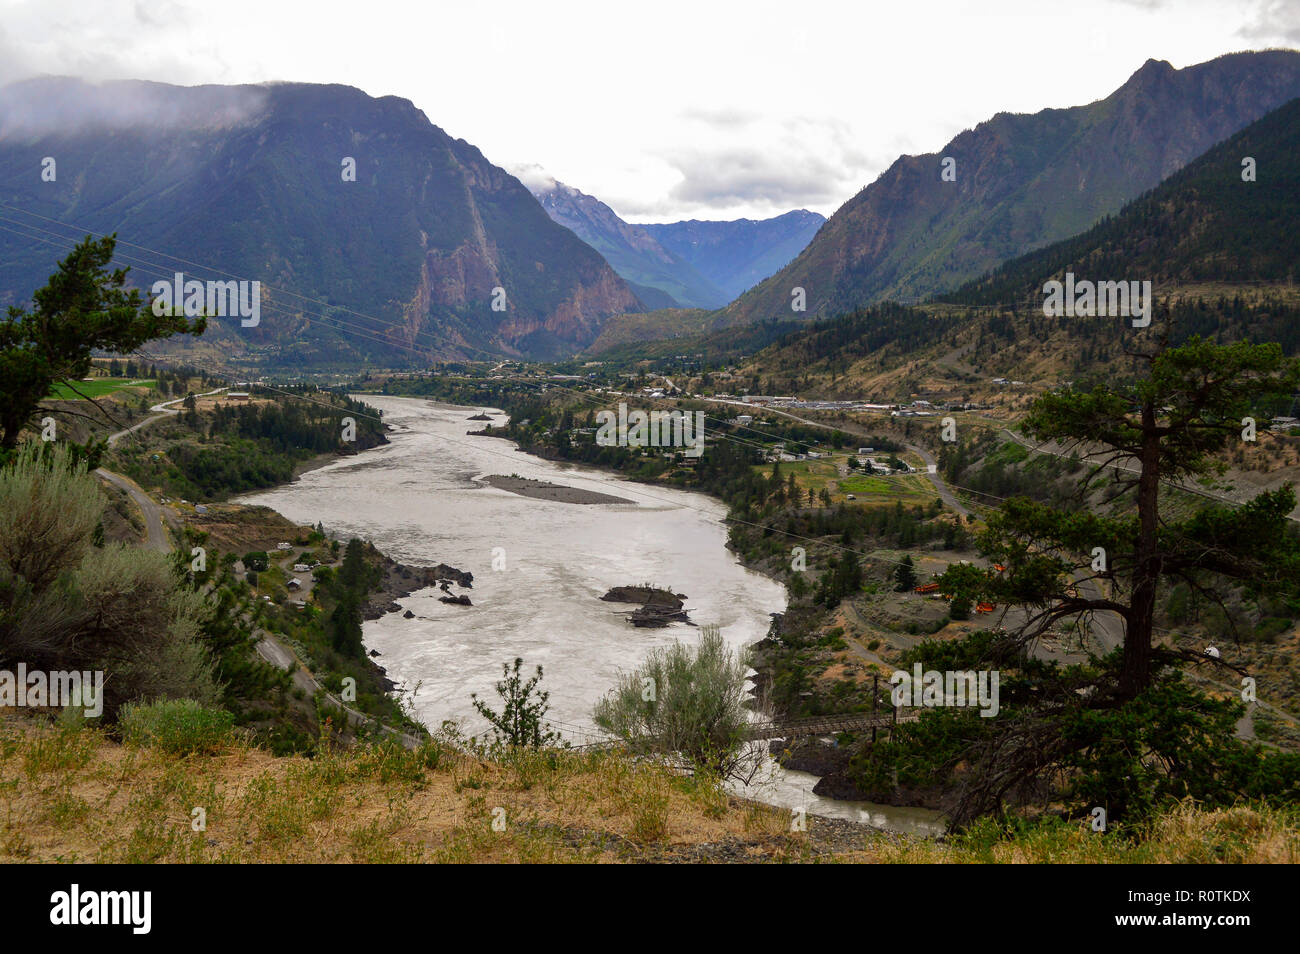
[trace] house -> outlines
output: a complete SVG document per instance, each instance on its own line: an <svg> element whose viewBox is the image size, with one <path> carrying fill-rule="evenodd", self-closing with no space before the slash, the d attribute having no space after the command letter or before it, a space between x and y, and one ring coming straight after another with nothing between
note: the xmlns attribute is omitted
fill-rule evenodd
<svg viewBox="0 0 1300 954"><path fill-rule="evenodd" d="M297 589L301 587L301 581L296 578L291 578L287 584L287 588L292 590Z"/></svg>

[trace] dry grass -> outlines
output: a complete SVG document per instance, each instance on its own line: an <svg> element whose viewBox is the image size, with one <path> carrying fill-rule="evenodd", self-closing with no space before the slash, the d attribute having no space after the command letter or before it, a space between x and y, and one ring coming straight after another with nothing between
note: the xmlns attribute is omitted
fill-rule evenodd
<svg viewBox="0 0 1300 954"><path fill-rule="evenodd" d="M950 843L912 841L883 846L880 861L893 863L1110 864L1292 864L1300 862L1300 812L1293 806L1286 809L1246 805L1222 809L1201 809L1188 800L1161 814L1151 823L1132 830L1116 829L1103 836L1092 831L1086 822L1063 822L1037 826L1009 839L1001 837L992 823L980 826Z"/></svg>
<svg viewBox="0 0 1300 954"><path fill-rule="evenodd" d="M119 745L96 729L38 725L8 716L0 720L0 861L161 862L524 862L615 861L646 852L743 838L773 857L792 850L805 836L787 833L787 814L728 797L715 782L681 777L612 753L522 752L490 763L434 741L414 753L394 747L364 747L307 758L280 758L236 743L218 755L177 757L153 748ZM192 830L196 807L206 815L206 831Z"/></svg>
<svg viewBox="0 0 1300 954"><path fill-rule="evenodd" d="M154 748L119 745L94 728L41 724L6 715L0 718L0 862L202 863L413 862L822 861L906 863L1146 862L1295 862L1300 859L1297 812L1245 807L1211 812L1180 805L1144 832L1095 835L1084 824L1062 824L1030 828L1011 839L1000 838L991 825L946 845L811 819L808 832L791 832L790 813L728 796L714 779L685 777L612 753L529 751L485 761L435 740L416 753L393 747L363 747L306 758L281 758L235 743L217 755L178 757ZM196 808L204 811L206 827L195 831Z"/></svg>

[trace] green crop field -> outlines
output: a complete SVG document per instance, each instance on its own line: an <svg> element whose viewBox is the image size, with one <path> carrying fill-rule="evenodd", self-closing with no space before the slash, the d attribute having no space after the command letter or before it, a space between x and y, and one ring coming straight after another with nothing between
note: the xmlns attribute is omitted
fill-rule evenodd
<svg viewBox="0 0 1300 954"><path fill-rule="evenodd" d="M57 384L52 391L50 397L61 400L71 400L83 396L93 398L102 397L125 388L155 388L156 382L151 379L104 378L95 378L90 380L75 383L76 392L64 384Z"/></svg>
<svg viewBox="0 0 1300 954"><path fill-rule="evenodd" d="M864 502L900 501L907 505L918 503L929 503L936 495L935 489L926 477L912 474L895 476L853 475L839 481L839 493L852 493Z"/></svg>

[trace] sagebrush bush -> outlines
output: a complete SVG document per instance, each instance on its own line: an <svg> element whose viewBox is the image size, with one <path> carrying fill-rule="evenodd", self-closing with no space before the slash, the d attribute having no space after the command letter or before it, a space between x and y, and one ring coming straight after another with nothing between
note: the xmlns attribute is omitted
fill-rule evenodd
<svg viewBox="0 0 1300 954"><path fill-rule="evenodd" d="M196 701L187 699L168 699L145 704L128 704L123 707L119 722L119 730L125 742L137 744L147 744L178 755L215 753L225 748L234 740L233 729L234 716L229 711L204 707Z"/></svg>
<svg viewBox="0 0 1300 954"><path fill-rule="evenodd" d="M679 642L652 651L637 671L621 674L617 686L598 703L593 714L596 724L627 743L635 751L679 754L695 766L726 774L735 766L749 716L742 703L748 665L744 655L731 652L715 624L704 626L698 648Z"/></svg>
<svg viewBox="0 0 1300 954"><path fill-rule="evenodd" d="M29 442L0 471L0 666L25 662L31 669L105 672L105 718L111 722L121 705L131 699L173 697L214 703L219 694L209 653L202 640L202 626L211 611L203 595L184 586L167 554L120 544L94 546L94 534L104 510L104 497L97 480L67 449Z"/></svg>

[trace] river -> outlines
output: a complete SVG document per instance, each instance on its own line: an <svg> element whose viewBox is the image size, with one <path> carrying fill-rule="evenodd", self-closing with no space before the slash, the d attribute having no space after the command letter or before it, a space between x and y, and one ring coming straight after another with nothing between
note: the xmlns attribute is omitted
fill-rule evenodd
<svg viewBox="0 0 1300 954"><path fill-rule="evenodd" d="M504 663L521 656L529 673L539 664L545 669L541 687L550 693L550 717L575 744L592 740L591 708L623 672L635 668L652 647L698 639L698 629L681 623L661 629L635 628L625 620L626 608L598 599L612 586L649 582L686 595L686 606L696 624L717 623L729 644L739 648L761 639L785 602L783 586L742 566L726 547L725 506L702 494L637 484L600 471L547 461L522 453L506 440L465 434L483 425L466 420L483 409L436 404L421 399L356 395L383 412L391 443L309 472L290 485L242 498L243 503L268 505L298 523L322 524L333 534L364 537L394 559L409 564L445 563L473 573L472 607L442 604L439 590L420 591L400 602L415 618L395 613L365 624L364 640L394 681L411 695L416 714L432 728L451 718L473 734L487 725L472 707L471 692L496 706L494 687ZM824 799L810 793L816 777L771 766L762 781L740 792L773 804L928 835L942 830L932 811ZM528 498L485 485L489 474L518 475L629 498L629 504L579 505Z"/></svg>

